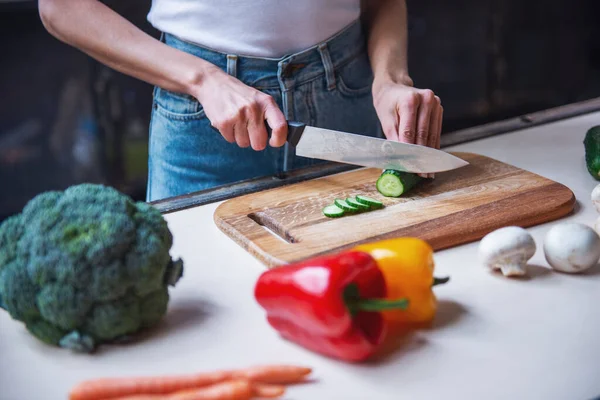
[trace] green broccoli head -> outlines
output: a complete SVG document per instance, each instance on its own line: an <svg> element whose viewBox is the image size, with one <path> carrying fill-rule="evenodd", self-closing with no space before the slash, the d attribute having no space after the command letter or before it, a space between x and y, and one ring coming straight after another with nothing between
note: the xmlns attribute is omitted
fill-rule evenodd
<svg viewBox="0 0 600 400"><path fill-rule="evenodd" d="M172 235L162 214L148 203L138 202L110 187L93 184L80 184L63 191L51 191L36 196L25 206L20 214L8 218L0 226L0 306L6 309L13 319L24 323L28 331L43 342L82 351L92 351L100 344L123 339L156 324L166 312L169 299L168 286L174 286L183 274L183 261L171 259L169 252L173 242Z"/></svg>

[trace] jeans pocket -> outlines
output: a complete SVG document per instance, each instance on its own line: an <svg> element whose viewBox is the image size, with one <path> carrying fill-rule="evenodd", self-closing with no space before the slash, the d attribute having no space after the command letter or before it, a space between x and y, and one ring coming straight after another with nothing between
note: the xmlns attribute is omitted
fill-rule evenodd
<svg viewBox="0 0 600 400"><path fill-rule="evenodd" d="M156 87L154 91L154 97L153 106L157 112L168 118L175 120L190 120L201 119L206 117L204 110L200 103L193 96L181 93L172 92L158 87Z"/></svg>
<svg viewBox="0 0 600 400"><path fill-rule="evenodd" d="M369 59L366 52L360 52L359 54L348 62L342 65L336 69L336 78L338 91L344 95L353 97L365 95L371 93L373 80L373 74Z"/></svg>

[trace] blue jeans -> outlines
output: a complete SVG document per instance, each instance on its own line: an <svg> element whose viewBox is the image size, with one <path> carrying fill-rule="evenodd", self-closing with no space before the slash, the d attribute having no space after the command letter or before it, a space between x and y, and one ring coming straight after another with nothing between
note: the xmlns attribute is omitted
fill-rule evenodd
<svg viewBox="0 0 600 400"><path fill-rule="evenodd" d="M308 125L383 138L380 124L374 108L371 89L373 77L367 53L365 37L358 21L330 39L310 49L278 59L270 59L224 54L183 41L169 34L163 34L163 41L168 45L201 58L217 66L244 83L273 97L288 120L300 121ZM295 156L290 146L275 148L269 146L261 152L249 148L241 148L234 143L228 143L219 133L212 129L200 103L191 96L155 87L150 127L147 200L152 201L190 193L252 178L278 175L283 172L316 164L323 161Z"/></svg>

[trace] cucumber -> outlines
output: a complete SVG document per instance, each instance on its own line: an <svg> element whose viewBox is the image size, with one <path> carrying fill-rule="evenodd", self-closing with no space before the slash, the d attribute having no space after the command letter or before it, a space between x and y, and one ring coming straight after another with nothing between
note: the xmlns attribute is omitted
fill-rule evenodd
<svg viewBox="0 0 600 400"><path fill-rule="evenodd" d="M364 212L383 207L383 203L374 199L364 196L357 196L353 198L341 199L342 198L335 199L334 204L327 205L323 209L323 214L328 217L333 218L338 218L350 214Z"/></svg>
<svg viewBox="0 0 600 400"><path fill-rule="evenodd" d="M336 218L341 217L345 214L344 210L335 205L329 205L323 208L323 214L328 217L332 218Z"/></svg>
<svg viewBox="0 0 600 400"><path fill-rule="evenodd" d="M587 169L591 176L596 180L600 180L600 125L597 125L590 128L586 133L584 140L585 160Z"/></svg>
<svg viewBox="0 0 600 400"><path fill-rule="evenodd" d="M357 202L368 206L372 208L379 208L383 207L383 203L379 201L365 196L359 195L358 194L355 198Z"/></svg>
<svg viewBox="0 0 600 400"><path fill-rule="evenodd" d="M357 199L351 198L347 198L346 201L346 203L356 208L357 208L358 211L367 211L371 209L371 207L367 205L361 203L356 200Z"/></svg>
<svg viewBox="0 0 600 400"><path fill-rule="evenodd" d="M376 182L376 188L383 196L390 197L399 197L415 187L423 178L415 174L393 170L384 170Z"/></svg>
<svg viewBox="0 0 600 400"><path fill-rule="evenodd" d="M335 205L343 210L347 212L355 212L359 209L347 203L345 200L341 199L336 199L334 202Z"/></svg>

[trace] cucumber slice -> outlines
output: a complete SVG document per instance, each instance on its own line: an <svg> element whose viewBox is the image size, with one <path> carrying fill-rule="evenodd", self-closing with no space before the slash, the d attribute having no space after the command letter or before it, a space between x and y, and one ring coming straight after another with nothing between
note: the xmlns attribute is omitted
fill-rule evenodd
<svg viewBox="0 0 600 400"><path fill-rule="evenodd" d="M414 187L423 179L419 175L399 171L391 170L385 170L378 179L376 183L376 188L383 196L390 197L398 197L407 192Z"/></svg>
<svg viewBox="0 0 600 400"><path fill-rule="evenodd" d="M379 192L384 196L389 197L398 197L402 194L404 190L404 186L401 181L400 178L392 174L382 174L378 179L376 183L376 187Z"/></svg>
<svg viewBox="0 0 600 400"><path fill-rule="evenodd" d="M359 195L358 194L355 198L358 203L366 205L372 208L379 208L383 207L383 203L379 201L365 196Z"/></svg>
<svg viewBox="0 0 600 400"><path fill-rule="evenodd" d="M347 203L345 200L341 199L336 199L334 202L334 204L343 210L347 212L355 212L359 209Z"/></svg>
<svg viewBox="0 0 600 400"><path fill-rule="evenodd" d="M358 211L366 211L370 210L371 207L367 205L361 203L356 200L357 199L351 198L347 198L346 201L346 203L356 208L357 208Z"/></svg>
<svg viewBox="0 0 600 400"><path fill-rule="evenodd" d="M336 218L341 217L345 214L344 210L339 207L335 205L329 205L325 207L324 206L323 213L324 215L331 218Z"/></svg>

